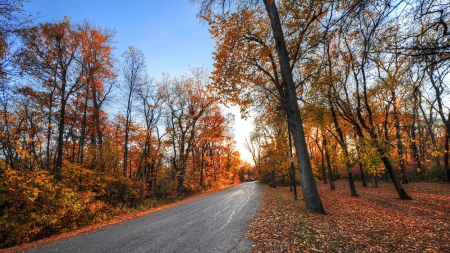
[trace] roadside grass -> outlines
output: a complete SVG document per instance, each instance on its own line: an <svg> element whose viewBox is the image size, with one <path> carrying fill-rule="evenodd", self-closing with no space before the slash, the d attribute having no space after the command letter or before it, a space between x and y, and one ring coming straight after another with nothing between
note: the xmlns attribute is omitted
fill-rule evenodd
<svg viewBox="0 0 450 253"><path fill-rule="evenodd" d="M301 187L297 187L300 201L295 203L288 187L271 188L262 184L262 196L259 209L250 223L250 229L246 235L254 244L253 252L450 252L450 184L440 183L412 183L404 185L405 190L414 200L400 200L392 184L380 184L378 188L357 186L358 197L351 197L348 182L342 179L336 182L336 190L330 190L329 185L317 182L322 202L327 212L327 215L313 214L308 212L302 199Z"/></svg>

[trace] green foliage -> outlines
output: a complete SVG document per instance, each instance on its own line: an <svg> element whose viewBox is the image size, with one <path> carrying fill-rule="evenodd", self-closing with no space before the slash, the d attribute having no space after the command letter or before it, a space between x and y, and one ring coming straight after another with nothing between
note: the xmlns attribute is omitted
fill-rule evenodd
<svg viewBox="0 0 450 253"><path fill-rule="evenodd" d="M156 188L155 193L158 198L166 198L171 195L175 194L177 185L175 181L162 180L161 182L157 184Z"/></svg>
<svg viewBox="0 0 450 253"><path fill-rule="evenodd" d="M413 179L415 181L434 182L440 182L444 180L445 180L446 175L445 173L445 169L443 165L438 166L437 164L430 169L418 172L417 173Z"/></svg>
<svg viewBox="0 0 450 253"><path fill-rule="evenodd" d="M147 200L146 205L147 208L153 208L157 206L158 204L158 199L155 197L152 198Z"/></svg>
<svg viewBox="0 0 450 253"><path fill-rule="evenodd" d="M391 154L386 152L380 155L380 150L389 150L389 148L386 148L387 142L382 139L364 139L360 138L358 141L359 151L359 158L361 162L365 165L365 170L369 175L380 176L384 174L384 169L382 160L383 156L388 158L389 160L393 161L394 159Z"/></svg>

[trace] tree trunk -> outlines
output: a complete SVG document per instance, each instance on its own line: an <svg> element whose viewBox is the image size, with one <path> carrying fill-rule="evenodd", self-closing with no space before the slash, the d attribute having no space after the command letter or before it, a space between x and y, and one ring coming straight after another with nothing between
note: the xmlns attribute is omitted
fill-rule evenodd
<svg viewBox="0 0 450 253"><path fill-rule="evenodd" d="M392 92L393 102L393 108L394 120L396 131L397 146L400 163L402 174L402 184L407 184L408 182L406 171L405 161L404 157L403 144L401 140L401 136L400 121L398 116L397 103L397 98L395 94L395 91Z"/></svg>
<svg viewBox="0 0 450 253"><path fill-rule="evenodd" d="M123 166L123 174L126 178L127 171L128 161L128 149L129 133L130 129L131 113L131 105L132 91L130 90L128 97L127 108L125 126L125 134L124 147Z"/></svg>
<svg viewBox="0 0 450 253"><path fill-rule="evenodd" d="M356 188L354 182L353 176L351 170L351 168L349 172L348 170L348 178L351 191L351 196L358 196L358 194L356 192ZM349 168L350 165L348 163L347 167Z"/></svg>
<svg viewBox="0 0 450 253"><path fill-rule="evenodd" d="M321 162L322 172L323 176L324 184L328 184L327 179L327 175L325 165L325 159L323 149L321 152Z"/></svg>
<svg viewBox="0 0 450 253"><path fill-rule="evenodd" d="M275 172L273 169L271 173L272 177L272 180L270 186L271 187L275 188L277 187L276 178Z"/></svg>
<svg viewBox="0 0 450 253"><path fill-rule="evenodd" d="M327 147L327 142L326 137L324 141L324 146L326 159L328 172L330 184L330 188L331 190L335 190L335 184L334 182L335 180L333 176L332 167L329 151Z"/></svg>
<svg viewBox="0 0 450 253"><path fill-rule="evenodd" d="M50 148L52 128L51 120L52 122L53 104L53 99L54 89L53 89L50 94L49 97L49 110L47 120L48 120L47 125L48 123L47 130L47 138L46 153L47 151L46 158L46 169L49 171L51 171L50 164Z"/></svg>
<svg viewBox="0 0 450 253"><path fill-rule="evenodd" d="M449 149L450 131L450 120L448 120L446 125L445 142L445 148L444 161L447 178L448 181L450 181L450 162Z"/></svg>
<svg viewBox="0 0 450 253"><path fill-rule="evenodd" d="M416 139L416 128L415 128L417 112L417 98L414 98L413 114L412 121L410 129L410 140L411 138L410 144L412 155L416 161L417 169L419 172L422 171L422 167L420 158L417 146Z"/></svg>
<svg viewBox="0 0 450 253"><path fill-rule="evenodd" d="M412 198L410 197L409 197L404 189L396 177L394 173L394 169L388 158L383 156L382 159L383 162L396 189L399 195L400 199L409 200Z"/></svg>
<svg viewBox="0 0 450 253"><path fill-rule="evenodd" d="M61 174L62 168L64 140L65 117L67 99L65 97L65 93L64 91L65 87L62 87L63 91L61 95L62 99L61 100L61 105L59 119L58 135L57 152L56 167L55 165L54 175L55 179L59 181L59 180L63 179Z"/></svg>
<svg viewBox="0 0 450 253"><path fill-rule="evenodd" d="M205 153L204 149L202 149L201 158L200 174L200 185L203 189L204 185L204 171L203 173L204 167L204 151Z"/></svg>
<svg viewBox="0 0 450 253"><path fill-rule="evenodd" d="M334 176L336 180L341 178L341 177L338 170L336 165L333 165Z"/></svg>
<svg viewBox="0 0 450 253"><path fill-rule="evenodd" d="M363 165L360 161L359 163L360 173L361 174L362 184L363 187L367 187L367 184L365 174L363 169Z"/></svg>
<svg viewBox="0 0 450 253"><path fill-rule="evenodd" d="M419 107L422 113L424 119L427 126L428 131L432 142L434 151L438 150L437 143L435 135L433 128L433 120L432 109L430 109L430 119L428 120L424 108L423 110L422 102L419 102ZM440 161L440 157L439 155L435 155L433 153L433 156L435 156L435 160L436 166L440 166L441 165Z"/></svg>
<svg viewBox="0 0 450 253"><path fill-rule="evenodd" d="M84 149L86 137L86 133L87 117L88 97L86 93L84 106L83 113L82 121L81 123L82 127L80 135L80 140L78 154L78 160L81 165L83 165L84 159Z"/></svg>
<svg viewBox="0 0 450 253"><path fill-rule="evenodd" d="M373 174L372 176L372 187L378 187L378 183L377 179Z"/></svg>
<svg viewBox="0 0 450 253"><path fill-rule="evenodd" d="M335 112L333 102L332 104L331 100L329 96L329 103L332 116L334 125L338 134L339 142L341 146L345 156L346 160L348 160L349 154L347 145L343 132L341 128ZM353 177L351 171L351 166L349 162L347 162L346 165L348 170L349 170L348 174L349 184L351 192L351 196L358 196L356 192L356 189L354 183Z"/></svg>
<svg viewBox="0 0 450 253"><path fill-rule="evenodd" d="M177 188L177 196L180 197L182 196L184 181L185 174L185 170L183 169L182 169L179 176L177 176L178 183Z"/></svg>
<svg viewBox="0 0 450 253"><path fill-rule="evenodd" d="M286 107L286 111L289 116L290 121L289 121L294 139L294 143L297 153L297 157L302 183L303 194L307 210L314 213L325 213L317 188L311 166L305 138L300 112L297 101L296 90L295 84L293 80L290 62L289 54L287 50L282 27L278 11L274 1L267 0L263 0L266 9L271 22L271 25L279 60L281 74L284 85L284 94L281 94Z"/></svg>
<svg viewBox="0 0 450 253"><path fill-rule="evenodd" d="M294 191L293 190L293 182L294 184L293 179L292 174L293 173L289 172L290 182L290 192Z"/></svg>

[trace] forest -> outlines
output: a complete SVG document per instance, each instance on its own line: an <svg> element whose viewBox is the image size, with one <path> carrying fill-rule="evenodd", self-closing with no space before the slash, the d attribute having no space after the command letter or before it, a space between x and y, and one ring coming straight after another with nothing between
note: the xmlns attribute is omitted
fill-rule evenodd
<svg viewBox="0 0 450 253"><path fill-rule="evenodd" d="M300 182L307 210L313 213L325 213L316 184L327 183L331 190L335 189L334 181L341 178L347 181L348 195L358 196L355 180L376 187L380 181L393 183L398 199L412 199L403 185L417 181L450 181L450 134L449 79L450 34L448 30L450 3L439 0L379 0L331 1L316 0L254 1L198 0L200 15L209 26L212 37L215 41L214 70L210 73L202 67L192 67L189 74L178 76L165 75L158 81L146 74L145 57L140 49L131 46L117 59L111 55L115 31L97 26L87 21L73 24L68 17L56 22L33 24L31 16L23 11L21 1L4 0L0 6L0 247L7 247L71 230L108 219L128 210L152 208L193 194L224 187L255 178L274 186ZM253 165L241 160L233 138L234 117L221 109L223 105L239 105L243 115L254 119L254 130L246 140L246 147L252 155Z"/></svg>
<svg viewBox="0 0 450 253"><path fill-rule="evenodd" d="M205 69L192 67L189 74L176 77L166 73L158 82L147 75L144 52L132 46L117 59L112 56L112 49L115 31L95 26L88 21L75 24L67 17L57 22L32 25L27 20L33 19L22 10L19 1L3 1L1 6L2 20L2 37L0 150L0 246L5 247L45 237L104 220L129 210L150 208L210 189L219 189L239 181L239 172L250 169L249 164L241 162L233 137L234 115L222 113L218 100L208 89L209 77Z"/></svg>

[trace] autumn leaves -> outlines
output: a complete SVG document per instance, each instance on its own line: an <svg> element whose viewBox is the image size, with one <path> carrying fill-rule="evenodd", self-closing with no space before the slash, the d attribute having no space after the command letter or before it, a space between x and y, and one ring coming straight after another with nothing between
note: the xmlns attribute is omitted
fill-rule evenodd
<svg viewBox="0 0 450 253"><path fill-rule="evenodd" d="M448 143L448 121L443 99L445 79L448 75L448 37L440 31L442 18L437 22L431 16L444 13L437 4L425 1L406 2L400 1L377 2L313 1L290 1L239 1L231 12L223 11L225 1L200 1L213 36L216 41L215 66L212 85L230 102L239 104L244 112L258 108L255 135L267 142L254 163L266 167L267 172L274 171L287 175L287 166L273 163L269 158L282 149L287 154L287 149L274 140L286 134L281 134L285 125L280 121L276 126L273 119L280 116L274 108L285 107L294 138L303 190L307 198L314 195L306 204L315 203L317 208L307 207L311 212L322 212L313 182L305 179L313 168L315 177L333 177L332 169L340 168L349 177L351 194L357 196L352 169L359 169L358 177L371 176L374 183L380 175L389 175L400 199L410 199L399 180L404 183L423 174L423 169L430 170L434 168L440 171L440 178L444 177L443 170L450 179ZM436 141L435 134L443 136L440 142ZM332 157L326 165L324 156ZM439 115L441 120L431 120ZM439 162L443 157L445 166ZM319 172L322 167L324 172L322 176ZM301 107L301 115L296 111ZM436 33L430 27L436 27Z"/></svg>

